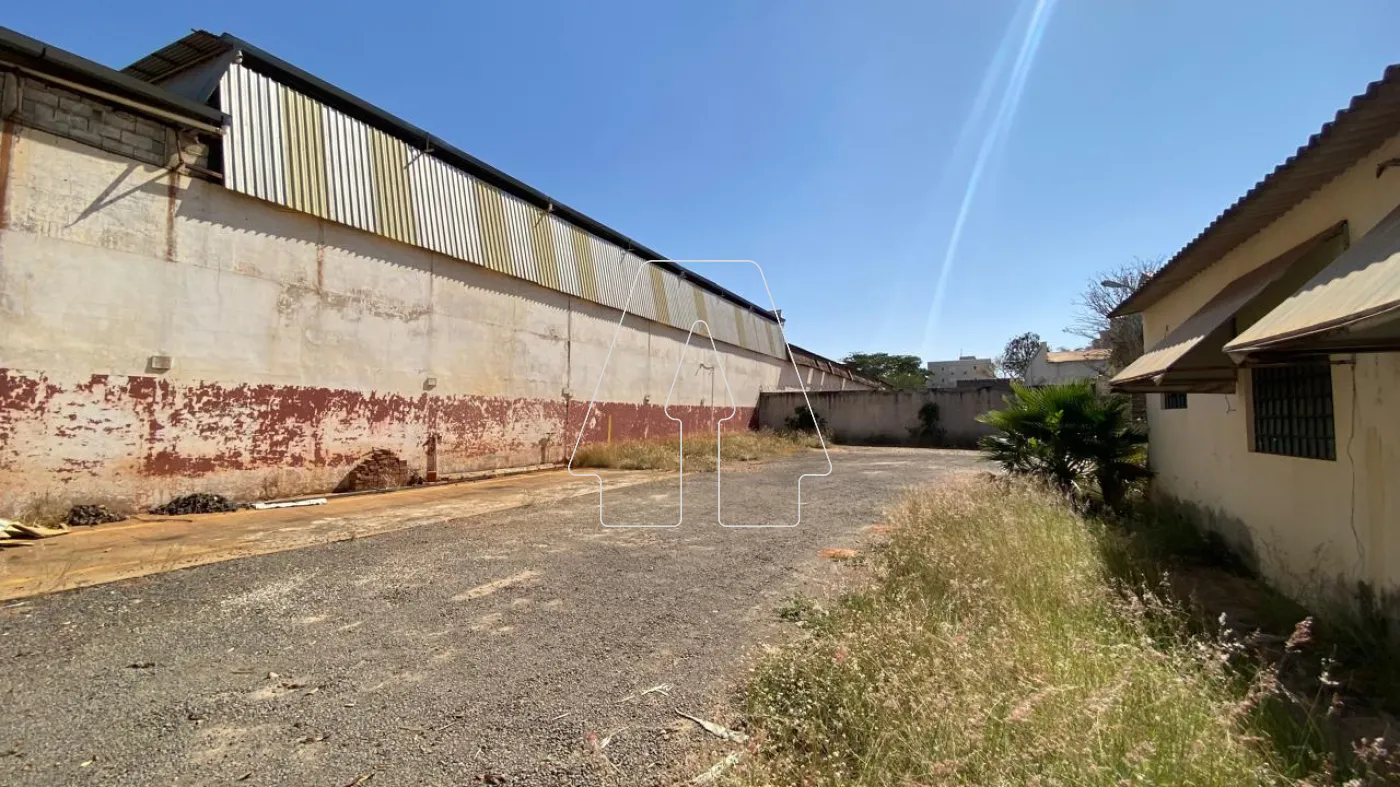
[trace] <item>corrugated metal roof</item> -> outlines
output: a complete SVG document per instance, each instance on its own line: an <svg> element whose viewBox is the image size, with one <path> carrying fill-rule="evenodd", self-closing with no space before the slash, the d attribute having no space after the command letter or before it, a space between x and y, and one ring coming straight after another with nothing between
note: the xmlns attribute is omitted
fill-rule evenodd
<svg viewBox="0 0 1400 787"><path fill-rule="evenodd" d="M219 37L202 30L197 30L124 68L121 72L149 82L157 82L190 67L227 52L231 45Z"/></svg>
<svg viewBox="0 0 1400 787"><path fill-rule="evenodd" d="M1250 271L1226 286L1200 309L1111 380L1115 390L1134 392L1172 390L1186 390L1196 392L1232 392L1238 373L1221 349L1229 334L1231 319L1281 277L1297 257L1286 255Z"/></svg>
<svg viewBox="0 0 1400 787"><path fill-rule="evenodd" d="M1309 281L1298 291L1226 345L1225 350L1238 361L1255 352L1310 349L1313 345L1332 351L1364 348L1341 336L1353 328L1372 329L1365 338L1366 347L1394 347L1400 339L1400 324L1391 322L1378 337L1373 329L1377 321L1400 312L1400 207L1398 207L1355 244Z"/></svg>
<svg viewBox="0 0 1400 787"><path fill-rule="evenodd" d="M1140 312L1264 228L1381 145L1387 139L1400 132L1400 65L1392 65L1363 93L1355 97L1299 149L1228 208L1115 310L1114 317Z"/></svg>

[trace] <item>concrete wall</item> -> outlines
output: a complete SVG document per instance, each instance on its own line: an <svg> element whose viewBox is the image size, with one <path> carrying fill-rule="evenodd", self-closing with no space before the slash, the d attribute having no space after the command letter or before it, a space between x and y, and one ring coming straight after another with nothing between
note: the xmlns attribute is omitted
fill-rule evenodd
<svg viewBox="0 0 1400 787"><path fill-rule="evenodd" d="M107 149L52 119L44 132L24 116L6 121L0 144L0 484L0 509L11 511L44 494L62 501L103 498L147 504L189 491L213 491L240 497L266 497L329 489L371 448L392 449L419 471L455 472L562 460L571 449L615 333L619 312L517 279L246 197L209 183ZM714 363L708 339L687 351L684 332L634 316L620 334L588 428L589 441L675 434L662 409L684 356L670 412L697 426L729 412L724 383L699 366ZM759 391L778 388L786 361L721 344L723 369L740 413L734 428L749 428ZM168 372L151 365L154 355L171 358ZM95 105L86 117L110 113Z"/></svg>
<svg viewBox="0 0 1400 787"><path fill-rule="evenodd" d="M920 427L919 412L926 402L938 404L946 445L970 446L980 437L996 431L974 420L977 415L1002 406L1005 391L990 387L961 390L816 392L808 394L813 411L826 420L829 440L851 444L880 444L910 442L911 430ZM761 393L757 418L762 427L777 429L783 428L796 409L807 404L800 392Z"/></svg>
<svg viewBox="0 0 1400 787"><path fill-rule="evenodd" d="M1400 354L1333 355L1333 395L1337 457L1334 462L1252 453L1250 437L1252 411L1249 371L1241 371L1236 394L1190 394L1186 410L1163 410L1160 395L1149 395L1150 455L1158 492L1199 505L1223 532L1256 555L1264 571L1297 595L1306 596L1336 582L1366 581L1379 588L1394 590L1400 582ZM1146 311L1144 315L1145 340L1149 348L1186 319L1229 282L1345 219L1354 242L1400 202L1400 176L1375 177L1377 163L1400 155L1398 136Z"/></svg>
<svg viewBox="0 0 1400 787"><path fill-rule="evenodd" d="M931 361L927 363L928 373L928 388L955 388L960 381L971 380L990 380L996 377L994 362L990 359L983 359L967 356L957 360L943 361Z"/></svg>

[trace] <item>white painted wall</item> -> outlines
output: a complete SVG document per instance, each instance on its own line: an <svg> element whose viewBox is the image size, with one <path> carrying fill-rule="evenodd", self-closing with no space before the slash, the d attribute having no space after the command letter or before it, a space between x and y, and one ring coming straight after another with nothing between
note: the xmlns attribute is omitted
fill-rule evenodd
<svg viewBox="0 0 1400 787"><path fill-rule="evenodd" d="M1265 572L1299 596L1311 596L1337 582L1365 581L1385 591L1400 586L1400 354L1333 355L1333 392L1337 460L1324 461L1256 453L1250 450L1251 399L1250 372L1241 372L1236 394L1190 394L1186 410L1163 410L1160 395L1149 396L1150 456L1158 492L1194 503L1209 512L1220 529L1252 549ZM1400 137L1396 137L1144 312L1145 342L1150 348L1231 281L1278 256L1344 219L1354 242L1400 202L1400 176L1376 177L1377 163L1400 155Z"/></svg>
<svg viewBox="0 0 1400 787"><path fill-rule="evenodd" d="M617 341L590 425L590 439L654 436L674 429L661 410L676 379L673 407L688 419L711 419L710 342L685 354L685 332L633 316L618 335L619 312L511 277L285 209L20 125L14 131L0 232L0 480L10 509L33 496L128 499L145 504L190 491L216 491L244 498L327 489L372 448L390 448L423 470L434 433L440 473L561 460L571 447L615 335ZM778 389L786 361L721 344L723 373L714 388L727 413L726 376L744 427L761 391ZM174 364L167 373L147 372L148 358L167 354Z"/></svg>

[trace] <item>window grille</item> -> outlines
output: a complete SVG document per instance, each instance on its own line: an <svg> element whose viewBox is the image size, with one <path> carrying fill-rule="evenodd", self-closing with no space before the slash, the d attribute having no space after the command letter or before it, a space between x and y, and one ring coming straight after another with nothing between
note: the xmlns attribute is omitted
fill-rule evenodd
<svg viewBox="0 0 1400 787"><path fill-rule="evenodd" d="M1257 452L1324 460L1335 460L1336 456L1331 370L1330 364L1321 362L1273 367L1261 367L1251 370L1254 437L1253 450Z"/></svg>
<svg viewBox="0 0 1400 787"><path fill-rule="evenodd" d="M1162 410L1187 409L1187 394L1183 392L1171 392L1162 394Z"/></svg>

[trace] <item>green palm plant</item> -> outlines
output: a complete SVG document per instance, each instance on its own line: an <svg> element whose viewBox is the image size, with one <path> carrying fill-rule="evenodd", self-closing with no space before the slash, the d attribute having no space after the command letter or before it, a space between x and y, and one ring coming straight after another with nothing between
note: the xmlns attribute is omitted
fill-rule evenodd
<svg viewBox="0 0 1400 787"><path fill-rule="evenodd" d="M1118 506L1132 481L1148 476L1144 463L1146 435L1131 423L1126 402L1121 396L1099 397L1091 383L1071 383L1030 388L1016 383L1004 409L986 412L978 419L1000 432L982 439L981 445L991 458L1012 473L1040 476L1067 493L1091 480L1096 483L1106 506Z"/></svg>

